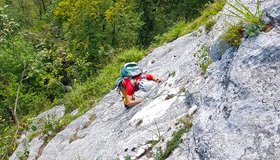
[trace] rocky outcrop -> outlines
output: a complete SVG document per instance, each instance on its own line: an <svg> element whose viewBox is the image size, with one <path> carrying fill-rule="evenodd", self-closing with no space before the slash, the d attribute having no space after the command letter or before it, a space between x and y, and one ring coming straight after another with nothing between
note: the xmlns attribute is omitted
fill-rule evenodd
<svg viewBox="0 0 280 160"><path fill-rule="evenodd" d="M30 139L31 136L36 132L41 133L47 123L51 123L60 119L64 116L65 112L65 106L63 105L58 105L49 110L42 113L33 119L32 124L26 132L22 134L21 138L17 141L20 143L10 158L11 159L23 159L28 157L28 160L32 160L36 159L41 151L42 147L44 147L45 142L44 141L45 135L41 134L42 135L37 135L37 137Z"/></svg>
<svg viewBox="0 0 280 160"><path fill-rule="evenodd" d="M222 160L241 159L280 159L280 126L279 122L280 100L279 96L280 92L280 73L280 38L279 33L273 31L259 35L256 39L248 39L242 44L236 52L229 52L218 62L211 66L208 73L208 77L202 87L202 99L199 111L196 114L192 131L188 136L184 138L184 145L180 146L181 151L169 158L171 159L175 157L178 159L218 159Z"/></svg>
<svg viewBox="0 0 280 160"><path fill-rule="evenodd" d="M268 21L273 23L274 27L270 32L262 32L256 37L245 39L239 48L233 48L220 42L220 36L224 31L225 26L228 22L237 21L233 18L225 18L223 13L216 16L218 22L213 26L213 30L207 34L202 26L196 31L179 38L158 48L138 63L143 69L163 79L162 83L154 86L149 93L137 93L137 97L145 97L144 102L128 110L124 108L119 94L113 90L109 93L93 108L85 114L75 120L49 142L38 159L43 160L66 160L87 159L98 160L125 159L126 155L134 159L148 159L156 154L156 148L165 146L166 142L172 137L173 132L179 130L178 119L187 114L193 114L193 125L191 130L182 136L183 141L172 153L168 159L172 160L201 159L208 159L227 160L240 159L244 160L251 159L280 159L280 99L278 95L280 95L280 32L279 28L280 4L277 0L262 0L261 4L262 10L266 11ZM204 46L209 47L210 56L215 60L208 68L206 74L202 76L200 67L196 64L197 58L193 56ZM255 2L248 0L244 1L248 6L255 7ZM153 147L148 142L162 140Z"/></svg>
<svg viewBox="0 0 280 160"><path fill-rule="evenodd" d="M236 51L232 50L225 53L220 61L213 64L208 70L207 77L203 85L201 95L203 99L201 102L200 108L194 119L194 124L192 130L189 135L184 137L184 143L174 153L169 159L176 159L180 160L191 159L201 159L205 160L210 159L226 160L239 159L247 160L252 159L266 159L275 160L280 159L280 126L279 122L280 100L279 96L280 92L280 42L280 34L279 25L275 25L274 29L267 33L262 33L255 38L246 39ZM280 5L276 3L265 9L270 16L272 22L276 22L280 14ZM272 5L272 1L266 3Z"/></svg>

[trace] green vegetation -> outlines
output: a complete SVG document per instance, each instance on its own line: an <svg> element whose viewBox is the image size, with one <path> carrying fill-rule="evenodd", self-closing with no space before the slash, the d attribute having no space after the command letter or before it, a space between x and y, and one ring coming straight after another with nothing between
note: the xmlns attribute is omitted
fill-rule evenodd
<svg viewBox="0 0 280 160"><path fill-rule="evenodd" d="M201 71L203 75L205 74L208 67L212 62L211 58L209 56L208 46L205 44L203 44L199 50L194 54L195 59L196 57L196 61L195 65L199 66L201 69Z"/></svg>
<svg viewBox="0 0 280 160"><path fill-rule="evenodd" d="M126 157L125 155L125 160L131 160L131 157L127 155Z"/></svg>
<svg viewBox="0 0 280 160"><path fill-rule="evenodd" d="M239 18L244 22L249 23L247 24L252 24L261 25L261 15L260 6L260 2L261 1L257 0L256 5L256 9L255 13L252 13L247 6L246 6L239 0L235 0L235 4L229 3L228 3L230 6L234 11L231 10L227 10L231 13L229 16L233 16Z"/></svg>
<svg viewBox="0 0 280 160"><path fill-rule="evenodd" d="M181 1L164 1L142 0L138 0L139 7L138 8L143 11L142 19L145 23L142 28L140 32L140 38L141 36L140 42L145 46L149 46L151 42L155 43L159 45L165 42L169 42L173 40L178 37L178 34L183 35L180 28L184 29L185 22L190 22L196 18L201 15L201 11L207 3L212 2L209 0L203 0ZM170 28L170 33L167 33L168 35L161 37L161 35L166 33L166 32L168 28L175 25L175 27ZM172 37L168 36L171 33ZM156 42L153 41L156 40Z"/></svg>
<svg viewBox="0 0 280 160"><path fill-rule="evenodd" d="M7 158L16 148L16 138L28 128L33 117L55 105L64 104L66 108L66 115L59 121L47 121L41 131L33 127L33 131L29 136L29 140L41 133L47 133L46 142L73 120L84 113L103 97L102 96L110 91L119 73L119 69L126 61L138 61L145 56L151 43L161 44L170 41L203 25L205 20L214 15L223 7L225 0L217 0L214 4L209 3L204 12L199 12L209 0L197 0L190 2L181 1L177 2L165 1L159 4L151 0L98 0L94 1L84 0L72 1L68 0L32 1L0 0L0 118L0 155L2 159ZM77 115L69 114L78 107L79 111ZM196 16L201 16L193 22L191 22ZM165 32L173 25L169 33ZM156 36L165 33L163 36Z"/></svg>
<svg viewBox="0 0 280 160"><path fill-rule="evenodd" d="M175 77L176 73L176 71L171 72L169 73L169 77Z"/></svg>
<svg viewBox="0 0 280 160"><path fill-rule="evenodd" d="M203 25L206 25L211 26L207 23L211 23L208 20L210 19L215 15L222 9L226 2L226 0L217 0L213 3L210 3L203 8L200 12L200 16L199 17L195 19L196 18L186 21L181 21L179 22L167 32L160 36L155 37L155 40L153 45L151 46L154 47L158 46L166 42L169 42L181 36L191 32L194 30L198 29L199 27Z"/></svg>
<svg viewBox="0 0 280 160"><path fill-rule="evenodd" d="M23 143L23 150L18 152L17 153L16 155L19 160L27 160L28 159L29 151L29 146L26 141Z"/></svg>
<svg viewBox="0 0 280 160"><path fill-rule="evenodd" d="M205 29L207 33L211 31L212 27L215 25L216 21L214 18L211 18L207 20L205 24Z"/></svg>
<svg viewBox="0 0 280 160"><path fill-rule="evenodd" d="M146 143L148 143L152 145L153 148L157 143L158 143L164 140L164 138L160 131L158 126L156 122L155 121L156 131L152 130L149 130L158 138L155 140L151 140Z"/></svg>
<svg viewBox="0 0 280 160"><path fill-rule="evenodd" d="M244 31L243 33L244 37L248 38L251 37L257 36L260 32L260 26L254 23L254 24L249 25L245 25L244 27Z"/></svg>
<svg viewBox="0 0 280 160"><path fill-rule="evenodd" d="M241 42L243 35L244 30L243 29L243 24L241 23L237 23L239 24L229 25L227 30L223 34L221 37L221 40L232 46L237 47L241 44Z"/></svg>
<svg viewBox="0 0 280 160"><path fill-rule="evenodd" d="M191 128L192 126L192 118L194 117L187 115L185 116L184 116L178 120L179 122L183 124L186 128Z"/></svg>
<svg viewBox="0 0 280 160"><path fill-rule="evenodd" d="M257 0L256 5L256 9L255 13L249 10L249 8L243 4L240 0L235 0L235 4L229 3L230 6L232 10L227 10L232 14L228 14L228 16L232 16L240 19L241 20L238 24L230 25L223 35L222 36L222 40L232 46L237 47L240 45L242 37L243 37L247 38L256 36L261 32L259 31L265 30L266 26L266 25L261 22L260 0Z"/></svg>
<svg viewBox="0 0 280 160"><path fill-rule="evenodd" d="M181 118L178 121L183 124L183 127L177 131L172 134L172 136L171 140L167 141L166 147L164 151L163 151L160 149L157 151L154 157L155 160L164 160L169 157L169 156L173 151L181 142L182 144L182 140L181 138L183 134L189 131L192 126L192 117L190 116L185 116Z"/></svg>
<svg viewBox="0 0 280 160"><path fill-rule="evenodd" d="M165 151L159 150L156 154L154 158L156 160L164 160L169 157L169 156L172 152L182 141L181 137L183 137L181 136L189 130L186 128L182 128L176 132L173 133L172 138L172 139L167 142Z"/></svg>

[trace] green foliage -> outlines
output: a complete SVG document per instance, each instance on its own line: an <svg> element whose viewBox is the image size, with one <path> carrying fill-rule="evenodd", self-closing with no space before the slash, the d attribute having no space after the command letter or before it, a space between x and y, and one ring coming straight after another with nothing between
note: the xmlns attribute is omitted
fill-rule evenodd
<svg viewBox="0 0 280 160"><path fill-rule="evenodd" d="M23 143L23 147L22 151L18 152L17 153L17 158L20 160L27 160L29 155L29 147L30 147L28 143L25 141Z"/></svg>
<svg viewBox="0 0 280 160"><path fill-rule="evenodd" d="M125 160L131 160L131 157L127 155L126 157L125 155Z"/></svg>
<svg viewBox="0 0 280 160"><path fill-rule="evenodd" d="M254 24L259 26L260 24L261 26L261 15L260 6L260 2L261 1L257 0L256 5L256 10L254 14L246 5L245 5L239 0L235 0L235 4L233 4L229 2L228 3L230 6L234 11L230 10L231 9L227 10L231 13L229 16L233 16L239 18L250 25Z"/></svg>
<svg viewBox="0 0 280 160"><path fill-rule="evenodd" d="M9 155L11 155L14 150L16 149L16 145L13 143L15 128L14 126L10 127L12 126L7 126L3 127L2 125L0 132L1 134L0 145L0 153L1 157L6 154Z"/></svg>
<svg viewBox="0 0 280 160"><path fill-rule="evenodd" d="M158 126L156 122L155 124L156 128L155 132L154 130L148 130L151 131L157 138L157 140L152 140L147 143L150 143L152 146L153 147L159 142L164 140L164 138L160 131Z"/></svg>
<svg viewBox="0 0 280 160"><path fill-rule="evenodd" d="M203 75L205 74L208 67L212 62L212 61L209 55L208 46L205 44L203 44L199 50L194 54L195 59L196 57L196 61L195 65L199 66L201 69L201 71Z"/></svg>
<svg viewBox="0 0 280 160"><path fill-rule="evenodd" d="M33 131L28 135L27 140L29 142L34 138L39 135L39 133L35 131Z"/></svg>
<svg viewBox="0 0 280 160"><path fill-rule="evenodd" d="M164 160L169 157L169 156L172 152L182 141L181 137L183 137L181 136L189 130L186 128L181 128L181 129L173 133L172 138L172 139L167 142L165 151L159 150L155 155L154 159L157 160Z"/></svg>
<svg viewBox="0 0 280 160"><path fill-rule="evenodd" d="M213 3L210 4L210 3L206 5L204 9L200 11L200 16L192 21L191 20L186 22L185 21L181 21L176 24L178 25L174 25L174 29L173 27L171 28L165 33L161 36L157 36L152 46L153 47L159 46L160 45L166 42L169 42L183 35L191 32L199 27L203 25L206 25L207 21L213 16L217 14L223 7L224 6L226 1L224 0L218 0ZM209 21L207 25L211 27L210 23Z"/></svg>
<svg viewBox="0 0 280 160"><path fill-rule="evenodd" d="M187 115L185 116L184 116L178 120L179 122L183 124L186 128L190 129L192 126L192 116Z"/></svg>
<svg viewBox="0 0 280 160"><path fill-rule="evenodd" d="M243 32L244 36L245 37L247 38L257 36L260 32L260 26L254 23L249 25L245 25L244 30L244 34Z"/></svg>
<svg viewBox="0 0 280 160"><path fill-rule="evenodd" d="M230 25L226 31L222 34L221 39L223 41L232 46L237 47L240 45L243 35L243 31L244 32L242 23L237 23L239 24Z"/></svg>
<svg viewBox="0 0 280 160"><path fill-rule="evenodd" d="M212 27L215 25L216 21L214 18L212 18L208 19L205 23L205 29L207 33L211 31Z"/></svg>
<svg viewBox="0 0 280 160"><path fill-rule="evenodd" d="M90 63L93 70L96 71L102 68L109 63L115 48L120 49L125 49L136 45L138 37L138 32L143 23L140 19L140 13L135 12L135 3L132 1L127 1L121 0L117 1L105 0L92 1L88 0L82 0L73 2L68 0L63 0L58 3L57 9L55 7L54 13L55 19L62 24L65 35L64 36L75 56L80 58L83 57L86 61ZM83 10L83 12L79 11Z"/></svg>
<svg viewBox="0 0 280 160"><path fill-rule="evenodd" d="M119 48L128 48L133 47L136 43L137 45L138 36L138 32L143 25L144 24L140 19L141 13L140 15L137 11L136 13L135 10L136 3L132 1L128 1L120 0L115 3L107 10L105 12L106 25L108 25L108 29L112 38L111 39L111 45L115 47L116 46Z"/></svg>
<svg viewBox="0 0 280 160"><path fill-rule="evenodd" d="M167 31L172 26L177 23L181 23L192 20L200 14L200 9L203 8L206 3L210 2L210 0L203 0L181 1L163 1L143 0L137 0L138 6L138 10L143 13L141 19L144 23L144 25L141 30L139 36L141 45L148 46L155 36L158 41L159 36ZM181 31L175 31L178 29L172 29L171 34L175 34ZM170 41L169 37L167 41ZM178 36L174 35L175 37Z"/></svg>
<svg viewBox="0 0 280 160"><path fill-rule="evenodd" d="M165 37L164 42L170 42L175 39L178 38L183 31L185 26L186 26L186 23L183 21L181 21L179 22L172 27L168 32L168 36L166 36L166 39ZM154 43L159 44L159 43L163 43L162 38L162 36L158 35L159 36L155 36L154 39Z"/></svg>
<svg viewBox="0 0 280 160"><path fill-rule="evenodd" d="M44 126L42 132L45 134L50 134L54 131L57 124L57 122L51 119L47 119L43 125Z"/></svg>
<svg viewBox="0 0 280 160"><path fill-rule="evenodd" d="M49 104L47 99L45 99L43 95L33 90L33 87L36 87L36 78L31 73L35 70L32 70L32 65L36 62L35 53L31 45L24 40L21 36L15 36L10 38L10 40L5 43L1 46L0 57L0 66L2 69L0 72L0 79L2 83L1 88L3 89L0 93L0 103L6 107L5 111L11 110L14 105L14 103L16 96L16 91L18 86L18 82L23 71L25 73L24 77L23 86L20 91L20 102L18 107L20 115L24 115L29 113L31 111L36 108L37 111L41 112L42 108L38 108L33 104L41 104L44 106ZM8 48L9 44L13 46L13 48Z"/></svg>
<svg viewBox="0 0 280 160"><path fill-rule="evenodd" d="M55 134L57 133L63 129L75 119L80 116L81 116L81 113L79 113L75 115L67 114L61 119L57 122L55 124L53 130L54 132L51 136L57 135Z"/></svg>
<svg viewBox="0 0 280 160"><path fill-rule="evenodd" d="M4 6L4 8L0 8L0 45L6 40L7 40L15 33L19 26L19 24L14 21L14 19L8 17L8 16L5 12L5 11L8 6Z"/></svg>
<svg viewBox="0 0 280 160"><path fill-rule="evenodd" d="M240 45L242 36L243 37L247 38L249 37L253 37L259 34L264 25L262 24L261 19L260 2L261 1L257 0L256 5L255 13L249 10L249 8L243 4L240 0L235 0L235 5L231 3L229 3L230 7L234 10L228 10L231 14L227 15L239 18L241 21L239 24L235 25L231 25L229 26L227 31L223 34L222 39L222 40L231 45L235 47L237 47Z"/></svg>
<svg viewBox="0 0 280 160"><path fill-rule="evenodd" d="M183 128L177 131L178 132L173 133L172 139L169 141L167 143L166 149L163 155L166 157L168 157L172 152L182 141L182 139L181 138L183 134L187 132L187 128Z"/></svg>

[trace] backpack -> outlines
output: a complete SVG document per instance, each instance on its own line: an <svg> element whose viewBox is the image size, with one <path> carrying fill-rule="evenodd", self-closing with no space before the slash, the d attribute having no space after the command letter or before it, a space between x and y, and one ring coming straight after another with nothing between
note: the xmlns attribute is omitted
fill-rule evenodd
<svg viewBox="0 0 280 160"><path fill-rule="evenodd" d="M135 87L134 84L134 79L133 79L134 77L139 75L142 74L143 71L139 67L136 62L131 62L124 64L125 65L121 68L120 73L120 77L116 80L115 85L115 86L119 92L122 88L122 82L125 78L129 78L133 86L134 87Z"/></svg>

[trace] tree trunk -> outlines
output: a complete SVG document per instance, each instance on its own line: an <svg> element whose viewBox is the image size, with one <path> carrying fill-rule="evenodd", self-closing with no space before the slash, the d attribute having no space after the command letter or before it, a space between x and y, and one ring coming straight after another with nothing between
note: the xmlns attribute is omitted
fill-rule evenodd
<svg viewBox="0 0 280 160"><path fill-rule="evenodd" d="M18 134L20 126L19 123L17 115L17 108L19 100L19 95L21 86L24 79L24 77L26 70L26 64L24 61L24 66L23 70L21 74L20 80L17 88L17 92L16 96L15 103L12 113L13 120L15 121L17 128L12 138L12 142L9 147L6 149L5 153L2 158L2 160L6 159L8 155L8 148L10 148L11 146L16 144L16 135Z"/></svg>

